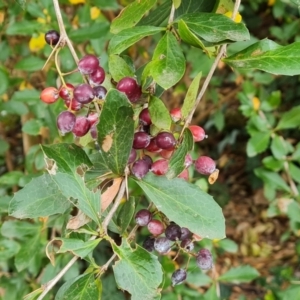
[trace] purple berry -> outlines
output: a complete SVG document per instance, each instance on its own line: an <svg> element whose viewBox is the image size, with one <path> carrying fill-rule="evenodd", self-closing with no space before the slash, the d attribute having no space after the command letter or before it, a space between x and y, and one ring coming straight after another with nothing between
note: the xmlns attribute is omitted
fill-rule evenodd
<svg viewBox="0 0 300 300"><path fill-rule="evenodd" d="M193 160L190 154L189 153L185 156L185 160L184 164L185 168L187 168L192 165L193 161Z"/></svg>
<svg viewBox="0 0 300 300"><path fill-rule="evenodd" d="M118 83L116 87L119 91L125 93L129 100L133 103L137 102L141 96L142 92L141 93L141 88L137 83L137 82L134 78L128 77L123 77Z"/></svg>
<svg viewBox="0 0 300 300"><path fill-rule="evenodd" d="M155 238L151 237L148 237L144 240L143 245L143 246L147 251L152 252L154 250L154 246Z"/></svg>
<svg viewBox="0 0 300 300"><path fill-rule="evenodd" d="M151 220L147 225L149 231L152 235L157 236L161 235L164 231L165 230L164 227L163 223L161 221L154 219L155 220Z"/></svg>
<svg viewBox="0 0 300 300"><path fill-rule="evenodd" d="M74 111L76 111L80 110L83 106L83 105L84 104L80 103L73 98L74 99L68 100L64 100L65 106L70 109Z"/></svg>
<svg viewBox="0 0 300 300"><path fill-rule="evenodd" d="M179 269L177 270L173 273L171 279L172 283L172 287L173 286L180 284L185 280L187 276L187 272L183 269Z"/></svg>
<svg viewBox="0 0 300 300"><path fill-rule="evenodd" d="M156 143L159 148L164 149L170 150L174 149L175 145L176 145L176 141L172 133L166 132L160 132L156 137Z"/></svg>
<svg viewBox="0 0 300 300"><path fill-rule="evenodd" d="M56 44L58 43L60 38L60 34L55 30L52 30L48 31L45 35L45 39L46 43L52 46L58 45Z"/></svg>
<svg viewBox="0 0 300 300"><path fill-rule="evenodd" d="M144 226L148 225L148 224L152 218L152 215L150 211L146 209L142 209L136 213L135 218L136 224L140 226Z"/></svg>
<svg viewBox="0 0 300 300"><path fill-rule="evenodd" d="M169 252L172 246L172 242L165 237L159 237L155 239L154 245L154 249L161 254L165 254Z"/></svg>
<svg viewBox="0 0 300 300"><path fill-rule="evenodd" d="M207 249L201 249L198 253L196 259L197 265L198 265L200 269L204 270L208 270L212 268L213 262L213 260L211 252Z"/></svg>
<svg viewBox="0 0 300 300"><path fill-rule="evenodd" d="M75 116L72 112L68 111L64 111L60 113L57 118L57 126L63 136L66 133L71 132L74 127L76 121L76 117Z"/></svg>
<svg viewBox="0 0 300 300"><path fill-rule="evenodd" d="M149 169L150 169L153 163L153 161L151 157L147 155L143 155L145 156L141 159L145 161L146 161L149 167Z"/></svg>
<svg viewBox="0 0 300 300"><path fill-rule="evenodd" d="M85 75L88 75L92 73L97 69L99 65L99 61L97 57L94 55L93 55L88 54L87 56L86 54L83 58L82 57L78 63L78 68L81 73Z"/></svg>
<svg viewBox="0 0 300 300"><path fill-rule="evenodd" d="M73 97L73 93L74 87L72 84L68 83L66 83L66 86L61 86L59 90L59 95L63 100L67 101L71 101L72 97Z"/></svg>
<svg viewBox="0 0 300 300"><path fill-rule="evenodd" d="M95 95L93 88L90 85L86 84L81 84L74 88L74 97L76 101L83 104L87 104L89 103L94 99Z"/></svg>
<svg viewBox="0 0 300 300"><path fill-rule="evenodd" d="M181 235L180 240L182 241L187 239L191 239L192 237L192 233L188 228L182 227L181 230Z"/></svg>
<svg viewBox="0 0 300 300"><path fill-rule="evenodd" d="M98 136L98 133L96 125L92 125L94 126L91 126L90 131L91 137L95 140L97 140Z"/></svg>
<svg viewBox="0 0 300 300"><path fill-rule="evenodd" d="M77 116L75 124L72 130L75 136L80 137L84 136L89 130L91 126L90 122L88 120L85 116Z"/></svg>
<svg viewBox="0 0 300 300"><path fill-rule="evenodd" d="M168 225L165 231L165 235L168 239L172 241L176 241L176 240L180 239L181 235L181 227L176 224L172 224Z"/></svg>
<svg viewBox="0 0 300 300"><path fill-rule="evenodd" d="M151 117L149 111L149 109L148 108L144 108L140 113L139 118L140 124L144 125L142 126L147 126L152 124Z"/></svg>
<svg viewBox="0 0 300 300"><path fill-rule="evenodd" d="M215 161L210 158L211 157L205 156L200 156L195 162L195 167L196 171L200 173L201 174L205 175L209 175L215 171L216 167Z"/></svg>
<svg viewBox="0 0 300 300"><path fill-rule="evenodd" d="M131 171L133 175L139 179L143 178L149 171L150 168L148 162L142 159L138 159L140 160L135 161L132 166Z"/></svg>
<svg viewBox="0 0 300 300"><path fill-rule="evenodd" d="M107 91L105 87L101 86L95 86L94 88L93 86L94 93L96 98L100 99L104 99L107 93Z"/></svg>
<svg viewBox="0 0 300 300"><path fill-rule="evenodd" d="M103 68L99 66L98 66L96 70L92 73L89 76L89 83L93 85L99 85L104 82L105 76L105 72Z"/></svg>
<svg viewBox="0 0 300 300"><path fill-rule="evenodd" d="M134 134L133 147L135 149L143 149L147 147L149 145L151 138L147 133L143 132L139 131L141 132L137 132Z"/></svg>
<svg viewBox="0 0 300 300"><path fill-rule="evenodd" d="M188 251L192 251L194 248L194 244L191 239L186 239L182 241L180 245L180 246Z"/></svg>
<svg viewBox="0 0 300 300"><path fill-rule="evenodd" d="M136 159L137 157L137 153L135 149L131 149L131 150L128 160L128 164L129 164L133 163Z"/></svg>

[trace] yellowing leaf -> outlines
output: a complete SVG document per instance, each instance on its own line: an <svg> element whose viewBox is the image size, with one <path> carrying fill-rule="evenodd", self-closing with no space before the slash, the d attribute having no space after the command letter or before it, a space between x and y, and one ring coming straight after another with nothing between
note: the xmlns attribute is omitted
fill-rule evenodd
<svg viewBox="0 0 300 300"><path fill-rule="evenodd" d="M87 1L83 0L70 0L68 1L72 4L76 4L74 5L79 4L83 4Z"/></svg>
<svg viewBox="0 0 300 300"><path fill-rule="evenodd" d="M44 18L38 17L37 20L38 23L45 24L46 23L46 19Z"/></svg>
<svg viewBox="0 0 300 300"><path fill-rule="evenodd" d="M43 49L46 44L46 43L43 32L42 34L41 32L37 37L32 37L29 42L29 48L31 52L36 52L42 49Z"/></svg>
<svg viewBox="0 0 300 300"><path fill-rule="evenodd" d="M252 102L255 112L256 111L260 108L260 101L258 97L253 97Z"/></svg>
<svg viewBox="0 0 300 300"><path fill-rule="evenodd" d="M236 23L240 23L242 20L242 16L238 13L237 13L234 20ZM225 13L224 16L226 16L230 18L232 18L232 16L233 12L231 11L229 11Z"/></svg>
<svg viewBox="0 0 300 300"><path fill-rule="evenodd" d="M91 19L93 20L97 19L100 15L101 14L101 10L98 8L94 6L95 7L91 7L90 12Z"/></svg>
<svg viewBox="0 0 300 300"><path fill-rule="evenodd" d="M33 87L29 82L23 81L22 81L19 87L20 92L21 91L27 89L33 89Z"/></svg>

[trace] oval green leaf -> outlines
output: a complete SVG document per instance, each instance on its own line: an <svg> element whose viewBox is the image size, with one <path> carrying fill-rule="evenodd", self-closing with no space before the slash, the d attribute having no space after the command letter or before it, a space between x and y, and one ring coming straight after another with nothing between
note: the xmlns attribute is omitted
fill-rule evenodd
<svg viewBox="0 0 300 300"><path fill-rule="evenodd" d="M152 124L154 124L157 128L161 129L165 129L169 130L172 123L172 120L169 112L162 100L156 97L152 96L150 99L149 104L149 111L151 118Z"/></svg>

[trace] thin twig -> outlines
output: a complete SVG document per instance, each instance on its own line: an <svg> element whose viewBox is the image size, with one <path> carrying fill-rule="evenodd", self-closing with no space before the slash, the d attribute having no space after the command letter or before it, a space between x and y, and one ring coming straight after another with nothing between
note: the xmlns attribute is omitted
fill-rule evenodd
<svg viewBox="0 0 300 300"><path fill-rule="evenodd" d="M289 169L289 166L287 161L285 161L284 164L284 168L287 178L289 184L292 192L295 197L298 197L299 195L299 193L294 181L293 180L291 177Z"/></svg>

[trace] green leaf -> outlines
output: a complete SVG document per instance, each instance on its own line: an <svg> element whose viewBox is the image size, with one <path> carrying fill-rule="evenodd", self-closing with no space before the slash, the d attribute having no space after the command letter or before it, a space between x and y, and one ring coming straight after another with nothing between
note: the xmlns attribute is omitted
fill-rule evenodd
<svg viewBox="0 0 300 300"><path fill-rule="evenodd" d="M288 154L288 150L285 144L285 140L281 137L283 136L274 135L272 138L271 146L271 150L273 155L276 159L280 160L284 159L287 154Z"/></svg>
<svg viewBox="0 0 300 300"><path fill-rule="evenodd" d="M242 41L250 39L249 33L247 29L243 23L236 23L232 20L224 15L212 13L190 13L179 18L185 22L185 23L192 32L193 33L206 41L212 43L218 43L224 41Z"/></svg>
<svg viewBox="0 0 300 300"><path fill-rule="evenodd" d="M145 68L142 75L143 81L148 77L152 77L155 82L159 85L165 89L167 89L173 86L181 79L184 74L185 70L185 59L181 49L175 37L171 32L167 32L161 39L158 43L154 52L152 60Z"/></svg>
<svg viewBox="0 0 300 300"><path fill-rule="evenodd" d="M260 178L264 181L264 183L276 188L276 189L283 190L289 193L290 192L290 188L278 173L268 171L262 168L256 168L254 171L256 176L257 176Z"/></svg>
<svg viewBox="0 0 300 300"><path fill-rule="evenodd" d="M162 27L144 26L140 26L132 28L123 30L116 35L111 38L108 48L108 53L111 54L119 54L121 53L129 47L137 42L143 38L147 36L150 36L165 30L167 29Z"/></svg>
<svg viewBox="0 0 300 300"><path fill-rule="evenodd" d="M102 289L102 285L100 279L95 279L93 273L87 273L89 274L84 274L70 280L69 280L60 287L55 297L55 300L63 300L67 299L78 300L92 300L101 299Z"/></svg>
<svg viewBox="0 0 300 300"><path fill-rule="evenodd" d="M113 250L118 256L120 260L113 266L114 275L118 286L122 289L127 291L132 295L131 300L151 299L159 299L160 293L158 288L162 281L163 277L162 268L158 260L157 256L154 255L137 245L135 249L130 248L130 246L124 238L120 247L112 243Z"/></svg>
<svg viewBox="0 0 300 300"><path fill-rule="evenodd" d="M11 98L11 100L22 102L27 103L25 104L33 105L37 103L37 101L41 101L39 99L40 95L40 91L33 89L24 89L26 90L18 91L14 92L14 93Z"/></svg>
<svg viewBox="0 0 300 300"><path fill-rule="evenodd" d="M27 218L44 217L56 214L62 214L70 207L70 203L67 199L58 188L56 184L48 174L44 174L40 176L35 178L34 178L22 189L17 192L14 196L10 203L9 210L9 214L14 217L22 219Z"/></svg>
<svg viewBox="0 0 300 300"><path fill-rule="evenodd" d="M123 58L117 55L110 55L109 58L109 71L113 79L117 82L121 80L122 78L127 77L132 77L134 76L134 72L133 71Z"/></svg>
<svg viewBox="0 0 300 300"><path fill-rule="evenodd" d="M254 268L250 266L246 265L245 266L241 266L234 268L232 268L217 279L220 281L229 282L237 284L242 283L250 282L254 279L260 276L259 272Z"/></svg>
<svg viewBox="0 0 300 300"><path fill-rule="evenodd" d="M289 165L289 170L290 174L293 179L294 180L298 183L300 183L300 168L298 167L294 164L290 162Z"/></svg>
<svg viewBox="0 0 300 300"><path fill-rule="evenodd" d="M121 208L121 210L117 217L117 223L119 226L121 230L121 234L124 234L130 223L135 211L135 198L133 197L129 197L129 200L125 202Z"/></svg>
<svg viewBox="0 0 300 300"><path fill-rule="evenodd" d="M15 265L19 273L20 272L27 268L31 265L32 261L39 251L40 237L39 233L31 238L27 239L25 243L23 244L21 249L18 253L15 258Z"/></svg>
<svg viewBox="0 0 300 300"><path fill-rule="evenodd" d="M106 96L106 98L97 128L98 130L98 143L100 147L100 153L103 159L112 172L119 175L123 175L133 143L134 130L133 109L126 96L122 93L114 89L110 89Z"/></svg>
<svg viewBox="0 0 300 300"><path fill-rule="evenodd" d="M298 222L299 222L300 214L300 207L299 203L293 200L292 200L288 206L287 210L287 214L291 221Z"/></svg>
<svg viewBox="0 0 300 300"><path fill-rule="evenodd" d="M282 115L278 124L276 128L276 130L295 128L296 128L300 126L300 117L299 119L300 111L300 106L295 106L297 107L293 107L290 111L286 112ZM300 43L299 46L300 48Z"/></svg>
<svg viewBox="0 0 300 300"><path fill-rule="evenodd" d="M17 62L14 67L19 70L23 70L27 72L31 72L41 70L45 62L45 60L35 56L31 56L24 58Z"/></svg>
<svg viewBox="0 0 300 300"><path fill-rule="evenodd" d="M282 291L278 292L278 297L280 297L279 299L283 300L300 299L300 287L297 283L297 285L292 285L290 286L286 289ZM300 6L300 2L298 5ZM294 0L293 2L295 2Z"/></svg>
<svg viewBox="0 0 300 300"><path fill-rule="evenodd" d="M169 180L163 176L158 177L151 173L148 173L141 181L135 179L138 185L142 188L149 200L153 202L157 208L161 211L172 221L176 222L179 226L188 228L194 233L204 238L215 239L220 239L225 237L225 221L220 207L209 194L205 193L198 187L181 179L173 178L175 179Z"/></svg>
<svg viewBox="0 0 300 300"><path fill-rule="evenodd" d="M5 141L5 140L0 137L0 156L3 156L5 153L9 148L9 143Z"/></svg>
<svg viewBox="0 0 300 300"><path fill-rule="evenodd" d="M229 57L223 60L227 63L232 67L239 69L258 69L272 74L281 75L289 75L291 76L300 74L300 54L298 50L300 46L300 42L296 42L286 46L281 46L270 40L264 39Z"/></svg>
<svg viewBox="0 0 300 300"><path fill-rule="evenodd" d="M172 156L169 162L169 169L166 175L167 179L171 179L178 176L185 168L185 157L188 153L190 151L193 149L194 142L192 132L188 129L186 129L183 134L183 139L180 145L175 151Z"/></svg>
<svg viewBox="0 0 300 300"><path fill-rule="evenodd" d="M1 69L0 70L0 83L1 81L0 90L0 95L4 94L9 86L9 80L8 73Z"/></svg>
<svg viewBox="0 0 300 300"><path fill-rule="evenodd" d="M226 239L221 240L217 242L218 246L224 250L225 251L231 253L237 253L238 251L238 247L237 243L230 239L226 238Z"/></svg>
<svg viewBox="0 0 300 300"><path fill-rule="evenodd" d="M83 178L76 174L72 175L64 173L57 173L53 178L62 192L64 196L71 200L72 198L78 200L77 204L78 208L84 212L84 213L98 224L99 222L101 195L100 190L94 192L88 189L85 185Z"/></svg>
<svg viewBox="0 0 300 300"><path fill-rule="evenodd" d="M265 167L271 170L276 172L280 171L283 167L284 161L282 160L278 160L276 159L272 156L267 156L269 157L265 157L262 161Z"/></svg>
<svg viewBox="0 0 300 300"><path fill-rule="evenodd" d="M218 1L216 0L212 0L208 1L204 0L183 0L179 8L175 11L175 16L176 18L180 16L185 14L196 13L212 12L213 11L215 6Z"/></svg>
<svg viewBox="0 0 300 300"><path fill-rule="evenodd" d="M0 185L11 186L18 185L18 183L21 177L25 175L20 171L12 171L10 172L3 174L5 175L0 176Z"/></svg>
<svg viewBox="0 0 300 300"><path fill-rule="evenodd" d="M154 5L156 2L156 0L145 0L141 1L139 0L135 0L135 1L124 8L120 13L113 21L111 24L110 31L115 34L125 29L133 27L140 21L144 14L150 10Z"/></svg>
<svg viewBox="0 0 300 300"><path fill-rule="evenodd" d="M1 227L1 232L2 236L10 238L14 238L22 240L23 239L27 239L28 236L33 236L37 234L41 228L40 227L37 223L31 223L23 221L15 220L8 220L3 223Z"/></svg>
<svg viewBox="0 0 300 300"><path fill-rule="evenodd" d="M8 102L0 103L0 110L3 111L4 111L9 114L16 114L21 116L22 115L27 114L29 110L28 110L27 106L23 103L17 102L18 101L9 100Z"/></svg>
<svg viewBox="0 0 300 300"><path fill-rule="evenodd" d="M43 145L41 146L44 153L49 159L53 159L57 166L59 172L63 173L72 174L76 174L79 167L83 165L90 167L92 166L92 163L87 155L83 149L78 146L74 144L60 143L61 144Z"/></svg>
<svg viewBox="0 0 300 300"><path fill-rule="evenodd" d="M165 129L169 130L171 126L172 122L172 120L169 112L162 100L152 95L149 101L149 111L151 118L152 124L154 124L157 128L161 129Z"/></svg>
<svg viewBox="0 0 300 300"><path fill-rule="evenodd" d="M5 261L14 256L19 252L20 248L20 247L19 243L15 242L14 240L8 239L0 239L0 261L6 262Z"/></svg>
<svg viewBox="0 0 300 300"><path fill-rule="evenodd" d="M91 240L84 242L85 241L79 239L65 238L56 238L55 240L63 241L62 242L62 246L61 244L59 251L56 253L65 253L69 251L75 255L80 257L82 259L88 255L98 244L101 240L102 239Z"/></svg>
<svg viewBox="0 0 300 300"><path fill-rule="evenodd" d="M173 2L175 9L178 9L181 4L181 0L173 0Z"/></svg>
<svg viewBox="0 0 300 300"><path fill-rule="evenodd" d="M269 144L270 136L270 132L257 132L250 138L247 144L247 155L250 157L256 156L258 154L266 150Z"/></svg>
<svg viewBox="0 0 300 300"><path fill-rule="evenodd" d="M35 33L38 27L39 29L41 25L41 24L35 21L31 20L30 21L24 20L19 20L16 22L11 22L8 26L6 30L6 34L9 35L31 35Z"/></svg>
<svg viewBox="0 0 300 300"><path fill-rule="evenodd" d="M22 127L22 131L30 135L36 136L39 135L41 127L43 126L42 122L38 119L30 119L32 120L28 120Z"/></svg>
<svg viewBox="0 0 300 300"><path fill-rule="evenodd" d="M198 95L198 93L202 72L200 72L193 80L187 92L182 106L181 111L183 117L186 118L191 111L195 104L196 99Z"/></svg>
<svg viewBox="0 0 300 300"><path fill-rule="evenodd" d="M205 49L205 46L199 38L191 31L187 25L183 20L179 20L178 23L178 32L180 36L181 39L186 43L193 46L198 48Z"/></svg>

